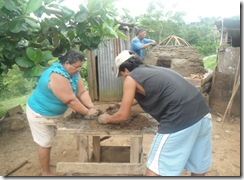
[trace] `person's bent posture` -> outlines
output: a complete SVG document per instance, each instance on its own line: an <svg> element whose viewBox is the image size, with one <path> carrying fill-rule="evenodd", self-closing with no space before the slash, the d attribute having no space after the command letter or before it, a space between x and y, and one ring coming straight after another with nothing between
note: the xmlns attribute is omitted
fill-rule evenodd
<svg viewBox="0 0 244 180"><path fill-rule="evenodd" d="M89 94L85 87L79 72L80 72L82 66L82 62L86 60L82 53L72 50L70 50L63 56L59 58L59 62L54 63L51 67L44 71L38 82L37 86L33 93L29 98L27 103L26 110L27 117L33 138L34 142L36 142L39 146L38 155L42 170L43 176L51 176L52 174L49 167L50 163L50 154L53 141L55 136L56 130L55 125L48 125L44 124L49 120L57 119L63 116L68 107L72 109L76 112L89 117L97 116L99 112L94 106Z"/></svg>
<svg viewBox="0 0 244 180"><path fill-rule="evenodd" d="M156 66L150 66L144 65L140 58L133 52L125 50L118 55L115 60L118 70L117 76L124 76L123 89L123 95L120 108L118 112L112 115L104 114L99 116L98 121L103 124L110 123L116 124L128 120L131 112L131 107L135 99L144 111L149 114L159 122L158 130L152 143L147 162L147 176L180 176L184 169L191 172L191 176L204 176L210 167L212 159L212 124L210 110L199 90L179 74L170 69Z"/></svg>

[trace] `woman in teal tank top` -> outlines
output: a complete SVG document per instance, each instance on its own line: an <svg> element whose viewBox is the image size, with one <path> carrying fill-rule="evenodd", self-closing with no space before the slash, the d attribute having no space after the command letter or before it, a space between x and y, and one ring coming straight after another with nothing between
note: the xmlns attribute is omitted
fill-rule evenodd
<svg viewBox="0 0 244 180"><path fill-rule="evenodd" d="M45 125L44 126L43 122L49 119L61 117L66 111L68 107L77 113L90 117L97 116L99 112L94 106L89 94L85 87L79 72L85 59L84 55L80 52L74 50L70 50L63 56L59 58L59 62L54 63L51 67L44 71L38 82L37 86L32 94L29 98L27 104L26 111L27 117L30 127L33 139L40 147L38 153L43 175L52 175L49 168L50 156L51 149L52 145L55 135L55 126Z"/></svg>

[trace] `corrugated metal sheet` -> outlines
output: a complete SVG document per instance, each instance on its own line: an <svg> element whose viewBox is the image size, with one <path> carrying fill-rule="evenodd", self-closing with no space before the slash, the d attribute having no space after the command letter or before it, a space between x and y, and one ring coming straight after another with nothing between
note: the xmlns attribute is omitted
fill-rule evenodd
<svg viewBox="0 0 244 180"><path fill-rule="evenodd" d="M115 78L117 70L116 66L114 62L116 56L123 50L129 49L132 38L134 38L136 29L132 26L127 24L122 24L120 29L127 37L127 39L123 39L119 38L115 39L108 39L105 44L100 44L98 48L94 51L87 51L88 67L88 78L89 92L91 97L93 101L97 101L112 102L121 101L123 90L123 78Z"/></svg>
<svg viewBox="0 0 244 180"><path fill-rule="evenodd" d="M119 39L111 39L106 42L106 44L101 44L98 49L97 54L97 63L98 81L99 97L99 101L104 101L108 102L115 101L121 101L123 90L123 78L115 78L117 70L116 66L114 62L116 56L123 50L129 49L129 46L131 41L131 37L133 37L129 31L123 33L126 34L128 38L126 40L118 38Z"/></svg>

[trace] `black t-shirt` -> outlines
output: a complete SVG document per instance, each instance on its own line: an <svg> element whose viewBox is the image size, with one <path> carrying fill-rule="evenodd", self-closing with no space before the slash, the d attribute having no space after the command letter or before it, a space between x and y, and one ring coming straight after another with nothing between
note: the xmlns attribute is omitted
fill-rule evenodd
<svg viewBox="0 0 244 180"><path fill-rule="evenodd" d="M135 93L135 98L138 102L142 109L153 117L159 122L158 133L168 134L169 133L173 133L186 128L192 125L197 122L208 113L210 112L209 108L206 103L202 95L198 89L179 74L173 70L161 67L155 66L148 66L142 65L130 72L129 76L130 76L145 89L146 96L139 93Z"/></svg>

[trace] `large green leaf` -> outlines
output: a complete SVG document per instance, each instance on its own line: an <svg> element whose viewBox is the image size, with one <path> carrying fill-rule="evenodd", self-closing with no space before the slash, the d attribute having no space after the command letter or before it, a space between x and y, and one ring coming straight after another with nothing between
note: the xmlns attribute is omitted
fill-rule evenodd
<svg viewBox="0 0 244 180"><path fill-rule="evenodd" d="M48 62L48 61L53 59L54 58L51 51L43 51L42 53L41 62Z"/></svg>
<svg viewBox="0 0 244 180"><path fill-rule="evenodd" d="M76 28L77 33L80 33L81 31L81 33L85 31L86 27L87 24L84 22L82 23L78 23L75 28Z"/></svg>
<svg viewBox="0 0 244 180"><path fill-rule="evenodd" d="M24 30L23 23L25 23L25 21L24 20L20 18L15 18L17 19L13 19L11 22L10 20L9 29L12 33L18 33L23 30Z"/></svg>
<svg viewBox="0 0 244 180"><path fill-rule="evenodd" d="M60 31L56 28L54 27L59 27L63 29L67 28L66 27L64 20L63 19L53 18L55 17L51 18L48 20L46 20L46 23L49 23L47 24L49 28L50 26L53 27L52 30L56 29L57 33L58 32Z"/></svg>
<svg viewBox="0 0 244 180"><path fill-rule="evenodd" d="M42 0L29 0L26 7L25 12L26 14L30 14L30 13L34 12L42 6Z"/></svg>
<svg viewBox="0 0 244 180"><path fill-rule="evenodd" d="M0 69L5 69L7 66L0 61ZM1 58L0 57L0 59L1 59Z"/></svg>
<svg viewBox="0 0 244 180"><path fill-rule="evenodd" d="M45 69L46 68L42 66L38 64L39 65L34 66L31 71L31 76L41 76L42 73Z"/></svg>
<svg viewBox="0 0 244 180"><path fill-rule="evenodd" d="M48 4L54 1L52 0L44 0L45 3Z"/></svg>
<svg viewBox="0 0 244 180"><path fill-rule="evenodd" d="M117 31L117 33L120 38L127 39L128 38L123 32L119 31Z"/></svg>
<svg viewBox="0 0 244 180"><path fill-rule="evenodd" d="M66 0L58 0L59 4L65 1Z"/></svg>
<svg viewBox="0 0 244 180"><path fill-rule="evenodd" d="M97 19L95 18L90 18L89 21L92 25L99 28L101 25Z"/></svg>
<svg viewBox="0 0 244 180"><path fill-rule="evenodd" d="M88 34L84 34L82 35L84 36L80 37L82 42L83 42L83 44L89 47L91 43L91 41L90 43L91 37L89 36L86 35Z"/></svg>
<svg viewBox="0 0 244 180"><path fill-rule="evenodd" d="M97 15L101 13L102 9L101 2L100 4L97 0L90 8L92 8L90 10L93 15Z"/></svg>
<svg viewBox="0 0 244 180"><path fill-rule="evenodd" d="M4 5L4 1L2 0L0 0L0 8L1 10Z"/></svg>
<svg viewBox="0 0 244 180"><path fill-rule="evenodd" d="M79 49L80 51L84 51L86 48L87 50L87 46L83 45L85 44L80 44ZM88 48L90 50L92 50L92 48Z"/></svg>
<svg viewBox="0 0 244 180"><path fill-rule="evenodd" d="M17 57L16 60L16 65L17 63L20 67L29 68L27 67L32 67L34 65L33 61L30 60L23 57Z"/></svg>
<svg viewBox="0 0 244 180"><path fill-rule="evenodd" d="M87 12L88 14L88 10L87 7L82 4L80 4L79 8L81 13L82 12Z"/></svg>
<svg viewBox="0 0 244 180"><path fill-rule="evenodd" d="M26 49L26 53L29 59L33 60L32 61L36 63L41 61L42 53L40 49L35 50L34 48L29 47Z"/></svg>
<svg viewBox="0 0 244 180"><path fill-rule="evenodd" d="M4 3L5 8L9 10L10 11L12 11L16 9L16 8L15 4L13 0L5 0L5 5Z"/></svg>
<svg viewBox="0 0 244 180"><path fill-rule="evenodd" d="M6 32L7 31L9 27L8 22L4 21L6 22L0 22L0 34Z"/></svg>
<svg viewBox="0 0 244 180"><path fill-rule="evenodd" d="M87 6L89 10L93 9L94 8L98 5L99 1L97 0L88 0L88 2Z"/></svg>
<svg viewBox="0 0 244 180"><path fill-rule="evenodd" d="M74 11L69 9L70 8L64 7L66 6L61 6L62 13L63 17L69 18L67 17L71 18L74 14Z"/></svg>
<svg viewBox="0 0 244 180"><path fill-rule="evenodd" d="M88 49L95 49L105 37L115 37L118 30L114 28L115 17L112 13L112 0L85 0L86 2L79 5L80 10L77 13L65 7L61 6L60 2L65 0L0 0L0 36L2 37L0 43L0 61L7 66L6 70L14 64L17 64L25 69L31 69L26 67L38 67L32 70L34 74L38 74L39 70L37 69L42 69L40 65L45 66L48 60L52 59L52 55L56 57L65 52L71 47L78 47L83 50ZM41 18L44 13L48 15L43 18ZM53 7L58 13L55 13L56 11L52 11ZM19 52L23 50L23 55Z"/></svg>
<svg viewBox="0 0 244 180"><path fill-rule="evenodd" d="M73 41L76 35L74 30L70 31L67 32L67 36L71 42L72 41Z"/></svg>
<svg viewBox="0 0 244 180"><path fill-rule="evenodd" d="M37 30L36 31L40 29L40 25L39 24L37 20L36 22L36 20L32 18L26 17L25 19L26 23L32 28Z"/></svg>
<svg viewBox="0 0 244 180"><path fill-rule="evenodd" d="M35 16L41 18L44 13L45 9L44 7L41 7L34 12L33 13Z"/></svg>
<svg viewBox="0 0 244 180"><path fill-rule="evenodd" d="M50 66L54 63L59 61L59 59L57 58L53 58L52 60L48 61L47 65L48 64Z"/></svg>
<svg viewBox="0 0 244 180"><path fill-rule="evenodd" d="M82 12L80 11L76 14L75 15L74 19L75 17L75 21L79 22L83 22L87 20L89 16L90 15L86 12Z"/></svg>
<svg viewBox="0 0 244 180"><path fill-rule="evenodd" d="M53 47L58 47L60 43L60 39L58 34L54 34L52 37L52 43Z"/></svg>
<svg viewBox="0 0 244 180"><path fill-rule="evenodd" d="M106 23L104 23L103 26L103 30L106 36L113 38L118 38L118 36L114 29L111 27Z"/></svg>
<svg viewBox="0 0 244 180"><path fill-rule="evenodd" d="M93 37L91 40L91 45L93 49L94 47L94 49L98 47L98 46L101 42L101 37L99 36L95 36L97 37Z"/></svg>

